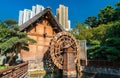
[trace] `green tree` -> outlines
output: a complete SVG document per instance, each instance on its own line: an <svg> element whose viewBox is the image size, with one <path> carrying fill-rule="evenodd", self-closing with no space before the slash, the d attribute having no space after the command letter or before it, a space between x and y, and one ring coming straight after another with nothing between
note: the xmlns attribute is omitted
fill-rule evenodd
<svg viewBox="0 0 120 78"><path fill-rule="evenodd" d="M7 26L4 22L0 21L0 39L3 37L7 34L8 34L8 31Z"/></svg>
<svg viewBox="0 0 120 78"><path fill-rule="evenodd" d="M107 26L104 24L102 24L97 27L91 29L92 34L93 36L92 35L92 40L97 40L101 42L105 40L104 39L106 32Z"/></svg>
<svg viewBox="0 0 120 78"><path fill-rule="evenodd" d="M1 32L5 30L6 32L7 30L6 34L2 35L1 34L0 43L0 49L2 54L4 55L8 53L11 53L12 54L8 62L7 62L9 65L12 60L14 55L18 55L16 54L20 53L21 50L24 49L22 50L27 50L28 52L29 49L28 44L31 43L35 43L35 40L32 39L28 37L26 33L22 32L19 31L19 27L17 26L11 26L10 28L8 27L3 28L3 30L1 30Z"/></svg>
<svg viewBox="0 0 120 78"><path fill-rule="evenodd" d="M120 14L120 2L119 2L115 4L116 8L115 7L114 19L116 20L120 20L120 16L119 18Z"/></svg>
<svg viewBox="0 0 120 78"><path fill-rule="evenodd" d="M75 37L76 39L81 40L87 40L88 44L92 36L91 29L91 28L86 27L84 24L78 23L75 25L75 28L72 28L74 29L69 32L72 33Z"/></svg>
<svg viewBox="0 0 120 78"><path fill-rule="evenodd" d="M118 2L117 4L116 2L116 7L114 8L113 6L109 6L109 5L102 9L100 11L98 14L98 19L94 16L90 16L86 19L84 23L86 24L84 25L79 23L77 23L75 28L72 30L73 36L74 34L76 38L80 40L85 39L89 45L90 45L92 46L88 49L87 53L88 51L88 58L94 60L102 60L119 61L120 59L120 46L119 48L120 42L120 16L119 18L120 14L120 2ZM84 26L86 25L90 27L88 27Z"/></svg>
<svg viewBox="0 0 120 78"><path fill-rule="evenodd" d="M7 19L3 22L6 23L8 26L15 25L18 23L16 20L12 19Z"/></svg>
<svg viewBox="0 0 120 78"><path fill-rule="evenodd" d="M110 24L108 24L108 28L106 30L105 36L106 40L108 38L116 37L116 38L120 37L120 21L115 21L117 22L113 22Z"/></svg>
<svg viewBox="0 0 120 78"><path fill-rule="evenodd" d="M91 28L96 27L98 26L98 22L96 17L95 16L91 16L87 18L84 23L91 27Z"/></svg>
<svg viewBox="0 0 120 78"><path fill-rule="evenodd" d="M106 24L110 22L114 21L114 14L115 12L113 7L111 6L106 6L105 8L101 9L99 13L98 14L98 23L101 24Z"/></svg>
<svg viewBox="0 0 120 78"><path fill-rule="evenodd" d="M99 31L99 29L96 28L99 28L103 26L104 29L100 30L101 31L99 33L104 31L103 37L100 36L100 34L99 34L95 31L93 31L95 34L93 34L93 36L94 38L96 33L97 36L93 40L95 40L95 39L100 41L101 39L100 45L96 44L98 45L92 45L92 46L89 50L88 48L88 58L94 60L98 59L99 60L105 60L116 61L120 60L120 46L119 48L120 42L120 34L119 29L120 31L120 25L119 21L115 21L117 22L112 22L108 24L103 24L102 26L100 24L100 26L93 29L96 29L98 31ZM92 44L94 43L91 41ZM99 35L100 37L97 37ZM101 34L102 36L102 33Z"/></svg>

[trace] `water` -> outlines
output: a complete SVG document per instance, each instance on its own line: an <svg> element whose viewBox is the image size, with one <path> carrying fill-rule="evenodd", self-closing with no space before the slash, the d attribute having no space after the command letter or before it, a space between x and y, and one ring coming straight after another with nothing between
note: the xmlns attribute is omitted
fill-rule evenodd
<svg viewBox="0 0 120 78"><path fill-rule="evenodd" d="M28 77L30 78L62 78L62 74L58 74L48 73L50 74L41 75L33 76Z"/></svg>
<svg viewBox="0 0 120 78"><path fill-rule="evenodd" d="M120 78L120 76L116 75L104 74L92 74L84 73L81 78Z"/></svg>
<svg viewBox="0 0 120 78"><path fill-rule="evenodd" d="M94 75L92 74L88 74L84 73L81 77L82 78L120 78L120 76L113 75L99 74ZM35 76L28 77L31 78L67 78L62 76L64 75L60 74L49 73L44 75L43 74ZM70 78L71 78L71 77L70 76Z"/></svg>

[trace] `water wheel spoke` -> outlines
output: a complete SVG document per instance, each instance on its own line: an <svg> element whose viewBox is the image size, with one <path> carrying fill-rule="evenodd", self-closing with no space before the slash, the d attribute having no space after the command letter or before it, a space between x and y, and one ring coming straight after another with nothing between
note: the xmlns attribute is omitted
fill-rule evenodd
<svg viewBox="0 0 120 78"><path fill-rule="evenodd" d="M53 62L59 69L63 69L64 55L66 52L73 52L73 53L76 57L77 52L76 54L77 51L78 53L77 49L78 51L77 47L78 49L77 44L77 43L73 37L73 35L72 37L69 33L65 32L61 32L57 34L56 34L55 38L54 36L50 43L50 54ZM68 51L68 48L72 48L71 49Z"/></svg>

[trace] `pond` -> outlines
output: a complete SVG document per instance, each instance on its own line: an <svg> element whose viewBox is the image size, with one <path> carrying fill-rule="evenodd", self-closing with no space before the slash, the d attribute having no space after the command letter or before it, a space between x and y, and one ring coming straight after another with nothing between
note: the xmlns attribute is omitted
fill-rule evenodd
<svg viewBox="0 0 120 78"><path fill-rule="evenodd" d="M101 74L97 74L93 76L92 74L83 74L81 78L120 78L120 76L111 75ZM63 77L63 75L61 74L57 74L49 73L45 75L32 76L28 78L66 78L68 77ZM71 76L70 78L72 78ZM76 76L76 78L77 78L77 77Z"/></svg>
<svg viewBox="0 0 120 78"><path fill-rule="evenodd" d="M83 73L82 77L80 78L120 78L120 76L116 75L106 74L95 74L91 73L93 74L87 73Z"/></svg>
<svg viewBox="0 0 120 78"><path fill-rule="evenodd" d="M43 74L35 76L31 76L28 78L62 78L63 77L62 74L58 74L48 73L49 74L41 75Z"/></svg>

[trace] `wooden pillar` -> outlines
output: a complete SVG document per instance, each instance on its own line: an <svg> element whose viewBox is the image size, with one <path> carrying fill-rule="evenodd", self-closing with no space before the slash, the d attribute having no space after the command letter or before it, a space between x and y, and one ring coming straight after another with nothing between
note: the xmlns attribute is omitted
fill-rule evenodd
<svg viewBox="0 0 120 78"><path fill-rule="evenodd" d="M63 71L63 75L68 78L74 77L73 78L75 77L76 78L77 74L76 69L75 56L73 51L69 49L68 48L66 52L65 50L64 57L64 61L63 68L64 66Z"/></svg>

